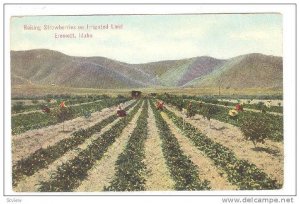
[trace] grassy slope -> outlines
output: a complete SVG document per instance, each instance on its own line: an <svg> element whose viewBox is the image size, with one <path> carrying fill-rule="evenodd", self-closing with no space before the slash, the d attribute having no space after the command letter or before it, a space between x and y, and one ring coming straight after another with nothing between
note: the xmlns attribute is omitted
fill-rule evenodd
<svg viewBox="0 0 300 204"><path fill-rule="evenodd" d="M167 87L171 88L183 86L186 87L194 87L202 89L216 89L221 83L221 89L226 89L229 94L235 94L238 89L273 89L282 90L282 58L278 57L255 54L244 55L230 59L226 61L208 57L201 57L186 59L155 62L143 64L128 64L102 57L71 57L55 51L47 50L31 50L25 51L11 52L12 56L11 64L12 70L12 84L13 88L28 87L29 85L48 86L53 83L60 87L88 88L107 89L114 89L153 88L158 87L162 88Z"/></svg>
<svg viewBox="0 0 300 204"><path fill-rule="evenodd" d="M282 75L283 75L282 64L282 58L278 57L262 55L263 54L249 54L233 58L224 64L221 68L202 78L193 80L188 84L197 87L218 87L220 83L222 88L260 88L265 87L282 89L283 84L283 80Z"/></svg>
<svg viewBox="0 0 300 204"><path fill-rule="evenodd" d="M176 67L172 67L174 68L170 69L163 74L159 77L159 81L160 81L162 85L172 87L177 87L179 82L187 72L189 67L194 61L192 58L191 60L190 60L183 64L180 64Z"/></svg>
<svg viewBox="0 0 300 204"><path fill-rule="evenodd" d="M193 61L189 66L187 70L183 76L181 78L178 83L179 86L183 86L196 78L201 78L205 76L206 75L210 74L215 70L219 69L226 61L227 60L221 60L207 56L203 56L201 57L193 58Z"/></svg>
<svg viewBox="0 0 300 204"><path fill-rule="evenodd" d="M143 87L144 83L138 80L141 78L142 73L138 72L134 74L135 78L131 75L124 72L124 69L116 69L114 64L108 63L111 66L103 66L100 64L95 63L89 58L71 57L55 51L47 50L31 50L29 51L25 51L11 52L12 59L11 61L12 73L14 77L14 80L21 77L28 80L34 84L48 85L53 83L65 86L77 87L110 88L137 87Z"/></svg>
<svg viewBox="0 0 300 204"><path fill-rule="evenodd" d="M156 80L156 84L159 84L163 86L172 87L176 87L181 86L193 79L197 77L202 76L209 74L214 70L218 68L218 67L226 61L220 60L210 57L204 56L202 57L198 57L186 59L165 61L148 63L146 64L136 65L140 69L152 76Z"/></svg>

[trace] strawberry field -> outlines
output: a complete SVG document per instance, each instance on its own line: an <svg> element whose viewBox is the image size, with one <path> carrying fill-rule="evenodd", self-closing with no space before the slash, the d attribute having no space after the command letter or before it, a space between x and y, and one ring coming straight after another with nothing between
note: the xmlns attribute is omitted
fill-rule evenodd
<svg viewBox="0 0 300 204"><path fill-rule="evenodd" d="M278 189L282 188L284 182L283 175L283 116L272 113L282 113L282 107L265 107L248 104L239 104L205 98L164 94L155 96L133 99L119 96L114 98L103 96L79 98L63 96L48 104L50 112L39 111L41 104L34 104L24 105L22 110L11 111L17 115L12 115L12 180L14 192L92 192L125 191L200 191L223 190L257 190ZM119 104L126 112L126 117L120 117L115 113ZM163 108L156 106L159 101Z"/></svg>

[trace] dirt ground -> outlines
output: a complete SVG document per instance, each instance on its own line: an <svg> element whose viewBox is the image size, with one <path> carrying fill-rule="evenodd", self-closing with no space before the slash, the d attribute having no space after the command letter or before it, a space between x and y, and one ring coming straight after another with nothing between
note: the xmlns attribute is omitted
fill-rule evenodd
<svg viewBox="0 0 300 204"><path fill-rule="evenodd" d="M165 113L162 113L162 116L169 126L172 132L178 141L182 150L189 158L198 168L199 174L199 179L203 181L206 180L210 181L210 187L214 190L234 190L238 189L237 186L233 185L228 182L224 172L223 172L215 166L213 161L205 156L202 152L195 147L192 142L187 137L183 136L181 132L172 121Z"/></svg>
<svg viewBox="0 0 300 204"><path fill-rule="evenodd" d="M69 151L63 155L58 159L51 164L45 169L42 169L33 175L29 177L26 177L18 183L18 184L14 189L15 191L20 192L34 192L38 191L39 183L43 181L45 182L50 180L51 179L51 175L55 173L55 172L58 168L60 166L64 163L75 158L80 152L84 150L94 141L100 137L107 131L115 124L120 120L119 117L118 119L103 128L101 132L93 135L92 137L88 139L82 144L77 147L76 148ZM128 111L128 112L132 111L133 107Z"/></svg>
<svg viewBox="0 0 300 204"><path fill-rule="evenodd" d="M175 183L172 179L165 160L162 150L161 146L162 142L159 135L158 129L156 125L154 116L153 111L149 104L148 111L149 116L148 121L148 137L145 143L145 163L147 168L146 187L147 191L167 191L174 190Z"/></svg>
<svg viewBox="0 0 300 204"><path fill-rule="evenodd" d="M232 150L236 155L238 159L244 159L254 164L261 169L266 173L272 178L277 180L282 185L284 181L284 175L283 171L284 163L284 157L283 142L274 142L269 140L264 144L260 144L258 148L254 148L253 143L250 141L245 140L243 134L239 128L230 124L226 123L216 120L212 119L209 121L205 119L200 115L197 115L191 119L191 118L184 119L189 123L196 127L202 133L216 142ZM166 106L177 115L181 117L183 116L181 112L177 111L174 107Z"/></svg>
<svg viewBox="0 0 300 204"><path fill-rule="evenodd" d="M115 106L110 108L106 108L99 112L92 113L91 119L87 119L83 117L78 117L74 119L66 121L64 125L65 127L65 131L62 131L63 124L61 123L54 125L49 126L44 128L27 131L19 135L12 135L12 154L13 164L22 159L27 157L36 151L41 148L46 148L53 145L63 139L70 137L73 132L78 130L81 128L85 129L107 118L115 113ZM124 104L124 108L129 105L134 101L131 101Z"/></svg>

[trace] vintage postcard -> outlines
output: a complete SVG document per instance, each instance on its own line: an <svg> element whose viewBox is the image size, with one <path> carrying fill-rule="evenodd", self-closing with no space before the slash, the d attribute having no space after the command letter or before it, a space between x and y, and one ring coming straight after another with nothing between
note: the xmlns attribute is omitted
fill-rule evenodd
<svg viewBox="0 0 300 204"><path fill-rule="evenodd" d="M286 160L285 147L286 138L284 126L285 103L284 74L285 70L283 49L284 15L279 12L216 13L194 12L145 14L126 14L58 15L12 15L9 19L10 93L11 125L10 136L11 148L11 190L16 193L70 192L76 194L81 193L138 192L175 193L186 192L205 193L222 191L227 192L251 192L280 191L286 186L285 165Z"/></svg>
<svg viewBox="0 0 300 204"><path fill-rule="evenodd" d="M17 192L50 192L145 191L264 190L269 189L280 189L284 183L283 108L282 14L259 13L245 14L113 15L71 16L16 16L11 19L12 140L13 189Z"/></svg>

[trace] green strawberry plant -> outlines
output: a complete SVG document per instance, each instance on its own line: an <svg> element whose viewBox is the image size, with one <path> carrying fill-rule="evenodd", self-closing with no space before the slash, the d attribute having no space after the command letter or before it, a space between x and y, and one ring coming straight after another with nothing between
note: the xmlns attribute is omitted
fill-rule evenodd
<svg viewBox="0 0 300 204"><path fill-rule="evenodd" d="M183 131L184 135L193 141L194 145L208 157L213 160L216 166L225 171L228 176L228 181L237 186L242 190L251 190L255 189L259 190L274 189L278 189L282 187L277 181L272 179L268 177L268 175L254 165L245 160L241 160L237 159L234 153L229 149L220 144L215 142L203 134L196 128L189 123L185 123L183 126L183 118L176 115L172 112L166 109L165 111L168 115L173 121L179 129Z"/></svg>
<svg viewBox="0 0 300 204"><path fill-rule="evenodd" d="M68 192L72 191L79 186L81 182L87 177L87 173L93 166L96 162L102 158L107 150L115 141L121 134L123 130L129 123L137 112L141 105L140 101L129 114L125 117L121 119L109 130L102 134L102 136L97 139L85 149L79 153L77 157L73 159L68 161L59 167L58 169L52 177L52 179L48 181L40 183L39 191L46 192ZM90 132L80 132L77 136L86 134L90 134Z"/></svg>
<svg viewBox="0 0 300 204"><path fill-rule="evenodd" d="M104 188L104 191L141 191L145 190L145 180L144 176L146 173L146 166L143 161L145 158L144 146L147 138L148 132L147 126L148 110L148 102L144 102L141 114L137 121L136 126L132 133L131 132L130 138L122 154L118 158L115 169L116 169L116 174L113 180L111 181L110 186Z"/></svg>

